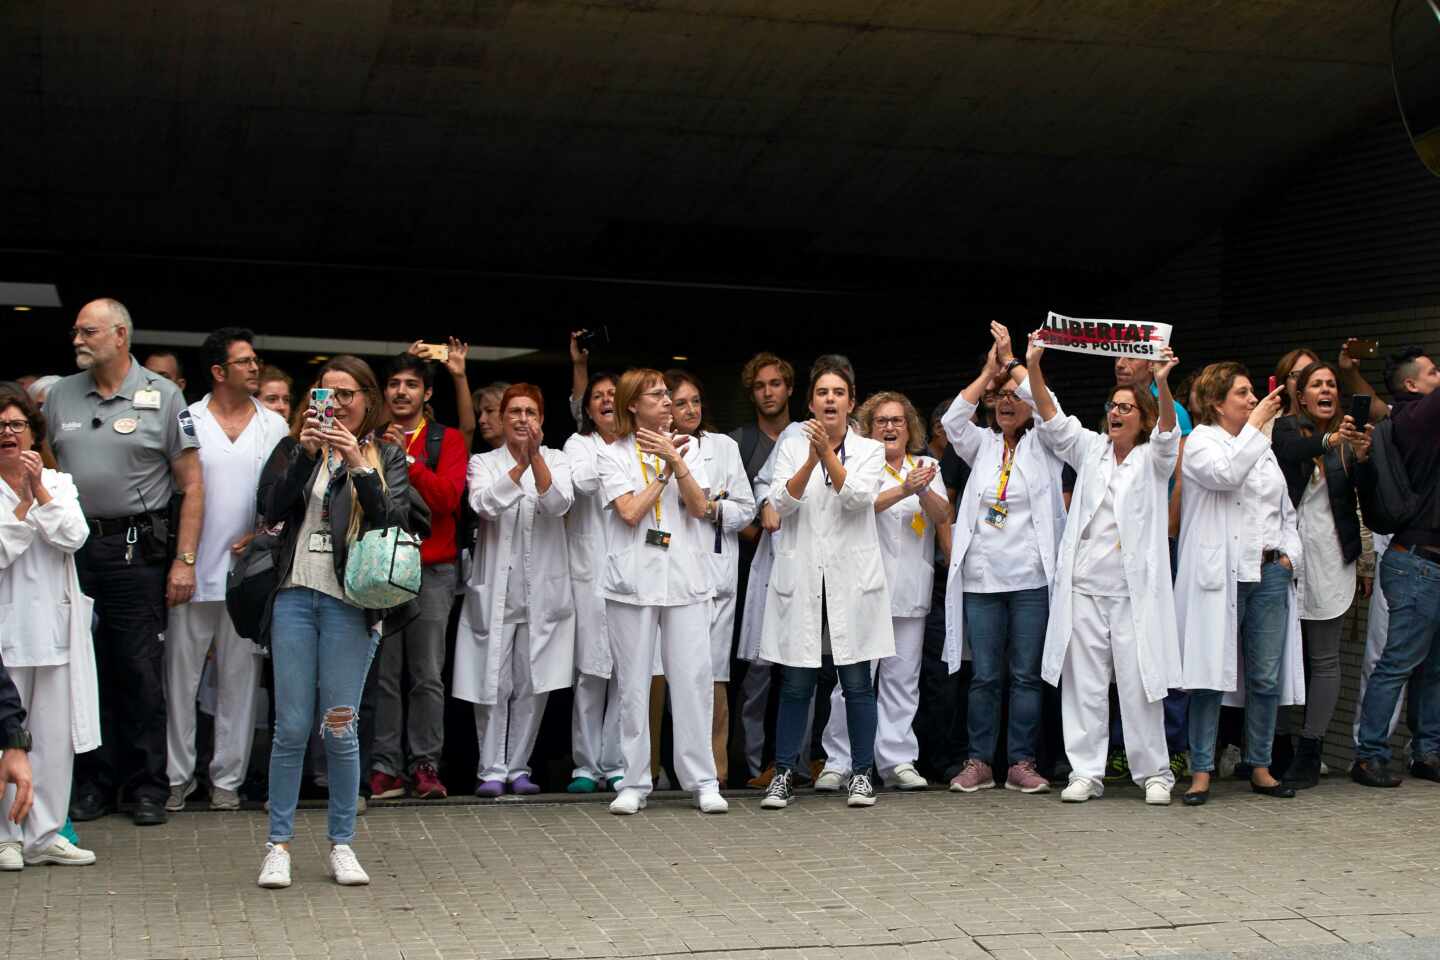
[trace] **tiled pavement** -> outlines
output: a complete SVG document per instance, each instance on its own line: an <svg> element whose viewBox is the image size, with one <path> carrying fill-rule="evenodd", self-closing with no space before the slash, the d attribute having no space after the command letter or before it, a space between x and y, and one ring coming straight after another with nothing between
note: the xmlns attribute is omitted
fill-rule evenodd
<svg viewBox="0 0 1440 960"><path fill-rule="evenodd" d="M1277 801L1225 783L1206 808L1147 808L1130 786L1083 806L996 790L973 796L887 794L873 810L848 810L840 798L806 796L787 812L761 812L754 794L734 798L728 816L703 817L679 795L666 795L637 817L616 818L599 802L514 802L375 807L360 822L356 848L374 883L366 888L338 888L323 873L324 813L315 809L299 815L293 888L270 892L254 886L266 832L264 813L181 813L163 827L139 830L120 817L82 825L82 840L101 856L91 868L33 868L0 877L0 958L34 958L504 958L675 957L736 960L993 958L1011 960L1157 956L1440 957L1440 786L1411 780L1397 791L1373 791L1333 779L1293 801Z"/></svg>

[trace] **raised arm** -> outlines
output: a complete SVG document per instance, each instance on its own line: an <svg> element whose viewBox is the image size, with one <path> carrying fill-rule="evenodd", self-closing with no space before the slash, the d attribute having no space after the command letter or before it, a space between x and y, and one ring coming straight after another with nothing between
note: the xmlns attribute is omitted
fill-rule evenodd
<svg viewBox="0 0 1440 960"><path fill-rule="evenodd" d="M947 437L958 456L968 464L973 464L987 431L973 423L973 416L983 397L985 389L998 375L1000 371L993 346L979 375L971 384L963 388L941 419Z"/></svg>
<svg viewBox="0 0 1440 960"><path fill-rule="evenodd" d="M1358 360L1349 354L1349 348L1356 338L1349 338L1342 345L1337 362L1341 375L1341 381L1345 391L1351 395L1367 395L1371 398L1369 418L1370 422L1377 422L1389 415L1389 408L1380 398L1377 392L1368 383L1360 372Z"/></svg>

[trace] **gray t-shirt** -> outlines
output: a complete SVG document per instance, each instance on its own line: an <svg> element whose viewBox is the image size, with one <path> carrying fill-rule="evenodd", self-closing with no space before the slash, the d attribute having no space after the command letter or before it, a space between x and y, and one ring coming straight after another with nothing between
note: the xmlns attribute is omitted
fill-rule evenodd
<svg viewBox="0 0 1440 960"><path fill-rule="evenodd" d="M174 488L171 463L182 451L200 447L195 425L180 390L168 380L142 367L132 354L129 371L114 397L102 399L89 370L66 377L51 388L44 408L51 445L61 469L73 477L85 516L91 519L116 519L143 513L165 511Z"/></svg>

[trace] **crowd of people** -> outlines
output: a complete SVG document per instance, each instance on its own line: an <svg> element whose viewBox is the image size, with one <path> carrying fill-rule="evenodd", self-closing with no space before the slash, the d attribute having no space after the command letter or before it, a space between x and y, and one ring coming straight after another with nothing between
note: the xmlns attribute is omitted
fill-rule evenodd
<svg viewBox="0 0 1440 960"><path fill-rule="evenodd" d="M937 778L962 795L997 786L1084 803L1129 778L1148 804L1167 805L1180 778L1184 805L1205 805L1227 756L1257 794L1284 799L1317 784L1340 689L1340 625L1358 595L1371 601L1353 780L1394 788L1389 746L1408 681L1413 776L1440 783L1440 372L1422 348L1404 348L1385 362L1389 405L1364 380L1347 342L1334 364L1305 347L1283 357L1267 390L1238 362L1214 362L1172 386L1178 356L1114 360L1115 381L1096 423L1066 412L1047 377L1039 332L1018 345L998 322L978 371L926 421L903 393L858 390L856 369L843 355L821 355L802 381L784 358L762 351L741 372L756 418L728 434L710 427L701 380L686 369L595 371L577 335L562 447L547 444L547 396L530 382L469 387L465 343L417 344L376 371L358 356L331 357L305 389L257 356L250 330L223 327L202 344L209 391L187 406L179 355L133 356L133 320L120 302L86 303L70 332L79 372L0 385L0 777L6 785L0 869L94 862L72 826L126 807L137 825L162 824L205 784L212 809L238 810L258 727L272 730L265 781L269 828L259 885L288 887L295 815L308 765L328 786L328 872L341 885L370 881L351 844L366 798L442 798L447 698L473 704L477 796L531 795L549 786L533 761L550 693L570 690L570 793L613 792L612 813L632 816L672 777L706 815L729 809L721 787L743 782L767 811L787 808L805 785L873 807L884 788L920 790ZM441 371L455 386L457 426L441 425L431 401ZM213 742L197 743L200 713L212 715ZM1303 725L1290 729L1285 705L1303 705ZM789 417L796 390L806 418Z"/></svg>

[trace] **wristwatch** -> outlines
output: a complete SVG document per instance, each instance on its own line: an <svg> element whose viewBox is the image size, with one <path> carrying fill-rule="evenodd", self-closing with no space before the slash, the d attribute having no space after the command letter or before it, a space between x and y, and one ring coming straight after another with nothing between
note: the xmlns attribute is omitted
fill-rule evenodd
<svg viewBox="0 0 1440 960"><path fill-rule="evenodd" d="M197 557L196 554L192 552L185 552L183 553L179 553L177 557L183 564L190 566L195 566Z"/></svg>
<svg viewBox="0 0 1440 960"><path fill-rule="evenodd" d="M1004 373L1009 374L1016 366L1025 366L1024 361L1018 358L1013 358L1004 365Z"/></svg>
<svg viewBox="0 0 1440 960"><path fill-rule="evenodd" d="M21 726L16 729L3 744L0 744L0 749L6 750L17 749L28 753L32 750L33 742L31 734L25 727Z"/></svg>

